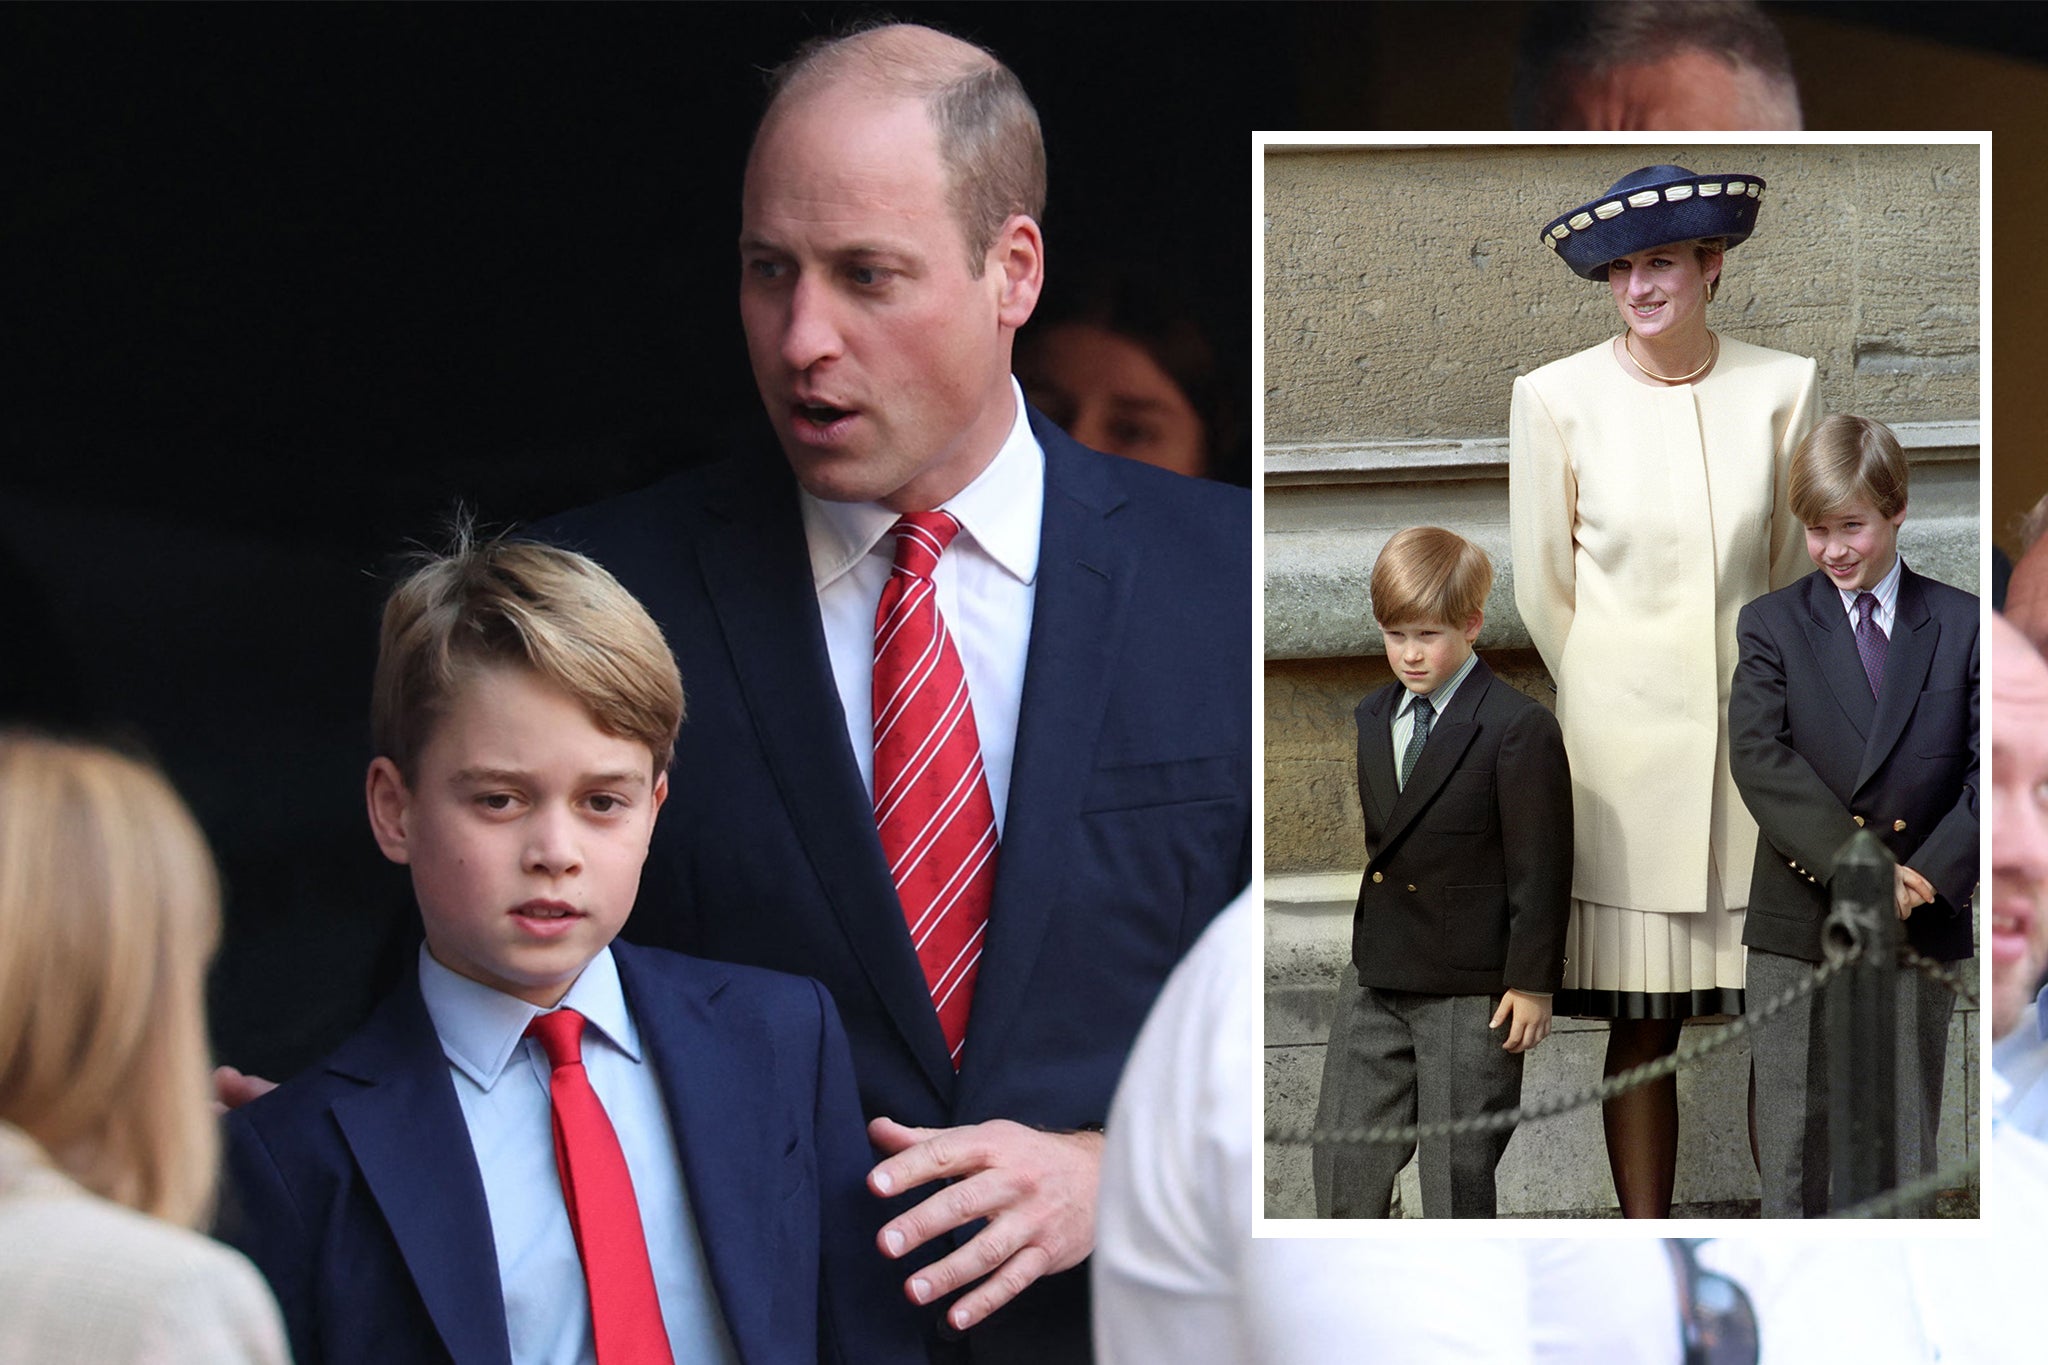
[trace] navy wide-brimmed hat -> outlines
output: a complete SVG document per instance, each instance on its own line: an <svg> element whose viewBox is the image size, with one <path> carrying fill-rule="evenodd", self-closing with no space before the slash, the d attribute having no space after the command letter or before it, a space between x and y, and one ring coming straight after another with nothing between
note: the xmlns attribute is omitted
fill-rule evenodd
<svg viewBox="0 0 2048 1365"><path fill-rule="evenodd" d="M1740 173L1700 175L1678 165L1645 166L1623 177L1597 199L1553 219L1542 229L1542 239L1581 277L1605 282L1611 261L1652 247L1702 238L1722 237L1730 248L1745 240L1753 231L1765 182L1754 175Z"/></svg>

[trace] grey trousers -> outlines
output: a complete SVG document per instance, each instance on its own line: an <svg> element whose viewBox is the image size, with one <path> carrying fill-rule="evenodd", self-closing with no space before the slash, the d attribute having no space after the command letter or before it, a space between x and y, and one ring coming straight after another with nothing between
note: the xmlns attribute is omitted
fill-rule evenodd
<svg viewBox="0 0 2048 1365"><path fill-rule="evenodd" d="M1452 996L1383 991L1361 986L1349 971L1339 988L1337 1010L1326 1052L1317 1120L1319 1129L1424 1124L1513 1108L1520 1100L1524 1055L1503 1050L1507 1027L1487 1028L1498 999L1484 995ZM1491 1217L1496 1213L1494 1171L1513 1133L1505 1131L1422 1142L1420 1169L1425 1217ZM1318 1145L1311 1154L1318 1215L1322 1217L1387 1217L1394 1183L1416 1148L1412 1145Z"/></svg>
<svg viewBox="0 0 2048 1365"><path fill-rule="evenodd" d="M1830 1210L1829 1097L1825 989L1762 1024L1750 1037L1756 1087L1756 1124L1765 1217L1816 1217ZM1934 1171L1949 1024L1955 998L1947 988L1909 967L1896 972L1897 1174L1902 1182ZM1753 1007L1777 997L1811 976L1817 964L1752 948L1747 955L1746 998Z"/></svg>

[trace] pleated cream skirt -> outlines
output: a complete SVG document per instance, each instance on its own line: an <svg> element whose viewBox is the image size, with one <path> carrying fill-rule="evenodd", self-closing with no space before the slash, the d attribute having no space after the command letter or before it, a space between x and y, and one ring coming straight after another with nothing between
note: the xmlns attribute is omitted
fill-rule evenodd
<svg viewBox="0 0 2048 1365"><path fill-rule="evenodd" d="M1564 986L1553 1005L1558 1015L1616 1019L1681 1019L1742 1012L1745 953L1742 943L1744 909L1707 909L1697 913L1666 913L1573 900L1568 929ZM1721 899L1717 875L1710 865L1705 905L1717 905Z"/></svg>

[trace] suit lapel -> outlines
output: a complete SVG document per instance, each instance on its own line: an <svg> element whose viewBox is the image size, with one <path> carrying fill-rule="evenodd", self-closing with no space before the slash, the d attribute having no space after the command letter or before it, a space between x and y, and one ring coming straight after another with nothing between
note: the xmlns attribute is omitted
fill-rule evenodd
<svg viewBox="0 0 2048 1365"><path fill-rule="evenodd" d="M1475 660L1471 673L1463 680L1442 716L1433 725L1411 777L1394 802L1381 844L1382 851L1395 843L1446 782L1481 729L1473 718L1493 676L1483 660Z"/></svg>
<svg viewBox="0 0 2048 1365"><path fill-rule="evenodd" d="M944 1103L951 1100L955 1077L926 983L903 925L902 912L872 818L872 803L848 743L846 721L829 663L793 477L779 460L745 471L729 466L731 481L708 490L704 533L698 540L701 573L737 672L752 722L787 810L827 898L877 994Z"/></svg>
<svg viewBox="0 0 2048 1365"><path fill-rule="evenodd" d="M415 977L381 1007L368 1026L331 1059L330 1070L364 1083L367 1088L334 1101L332 1112L445 1346L456 1361L510 1362L510 1349L487 1202L462 1113Z"/></svg>
<svg viewBox="0 0 2048 1365"><path fill-rule="evenodd" d="M1391 734L1393 708L1401 699L1403 688L1397 683L1376 693L1359 709L1359 762L1364 800L1371 807L1365 812L1368 834L1383 830L1400 792L1394 767Z"/></svg>
<svg viewBox="0 0 2048 1365"><path fill-rule="evenodd" d="M1112 514L1125 500L1082 449L1033 410L1030 423L1045 452L1045 494L1038 571L1005 826L985 946L970 1016L961 1076L971 1081L977 1057L993 1057L1023 1002L1080 823L1080 809L1109 695L1115 653L1137 570L1135 546L1112 526Z"/></svg>
<svg viewBox="0 0 2048 1365"><path fill-rule="evenodd" d="M1869 739L1875 720L1876 706L1840 594L1823 573L1817 571L1807 577L1806 610L1802 627L1829 689L1859 735Z"/></svg>
<svg viewBox="0 0 2048 1365"><path fill-rule="evenodd" d="M715 976L679 986L668 974L651 971L646 951L615 941L613 951L624 992L658 1078L672 1126L690 1206L718 1300L739 1357L744 1361L764 1360L774 1341L773 1324L766 1319L776 1298L764 1288L781 1272L767 1233L773 1220L763 1216L775 1194L773 1162L783 1154L782 1135L765 1131L760 1118L777 1110L767 1097L776 1089L775 1059L762 1030L741 1027L720 1013L724 983L713 964L701 964Z"/></svg>
<svg viewBox="0 0 2048 1365"><path fill-rule="evenodd" d="M1875 714L1856 782L1858 790L1875 775L1897 744L1914 711L1932 663L1941 628L1928 609L1922 581L1902 564L1893 625L1886 656L1880 693L1875 702Z"/></svg>

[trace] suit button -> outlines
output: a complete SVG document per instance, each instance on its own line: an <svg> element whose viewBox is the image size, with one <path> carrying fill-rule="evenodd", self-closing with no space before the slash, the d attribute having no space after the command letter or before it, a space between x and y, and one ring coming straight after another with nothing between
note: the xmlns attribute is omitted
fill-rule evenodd
<svg viewBox="0 0 2048 1365"><path fill-rule="evenodd" d="M1408 884L1406 888L1408 892L1416 892L1417 888L1414 884Z"/></svg>
<svg viewBox="0 0 2048 1365"><path fill-rule="evenodd" d="M1855 824L1859 827L1864 827L1866 823L1865 817L1856 814L1853 818Z"/></svg>
<svg viewBox="0 0 2048 1365"><path fill-rule="evenodd" d="M1384 881L1383 872L1375 871L1372 875L1371 880L1376 884Z"/></svg>
<svg viewBox="0 0 2048 1365"><path fill-rule="evenodd" d="M1894 832L1904 832L1907 827L1906 822L1902 819L1894 821L1893 826Z"/></svg>

